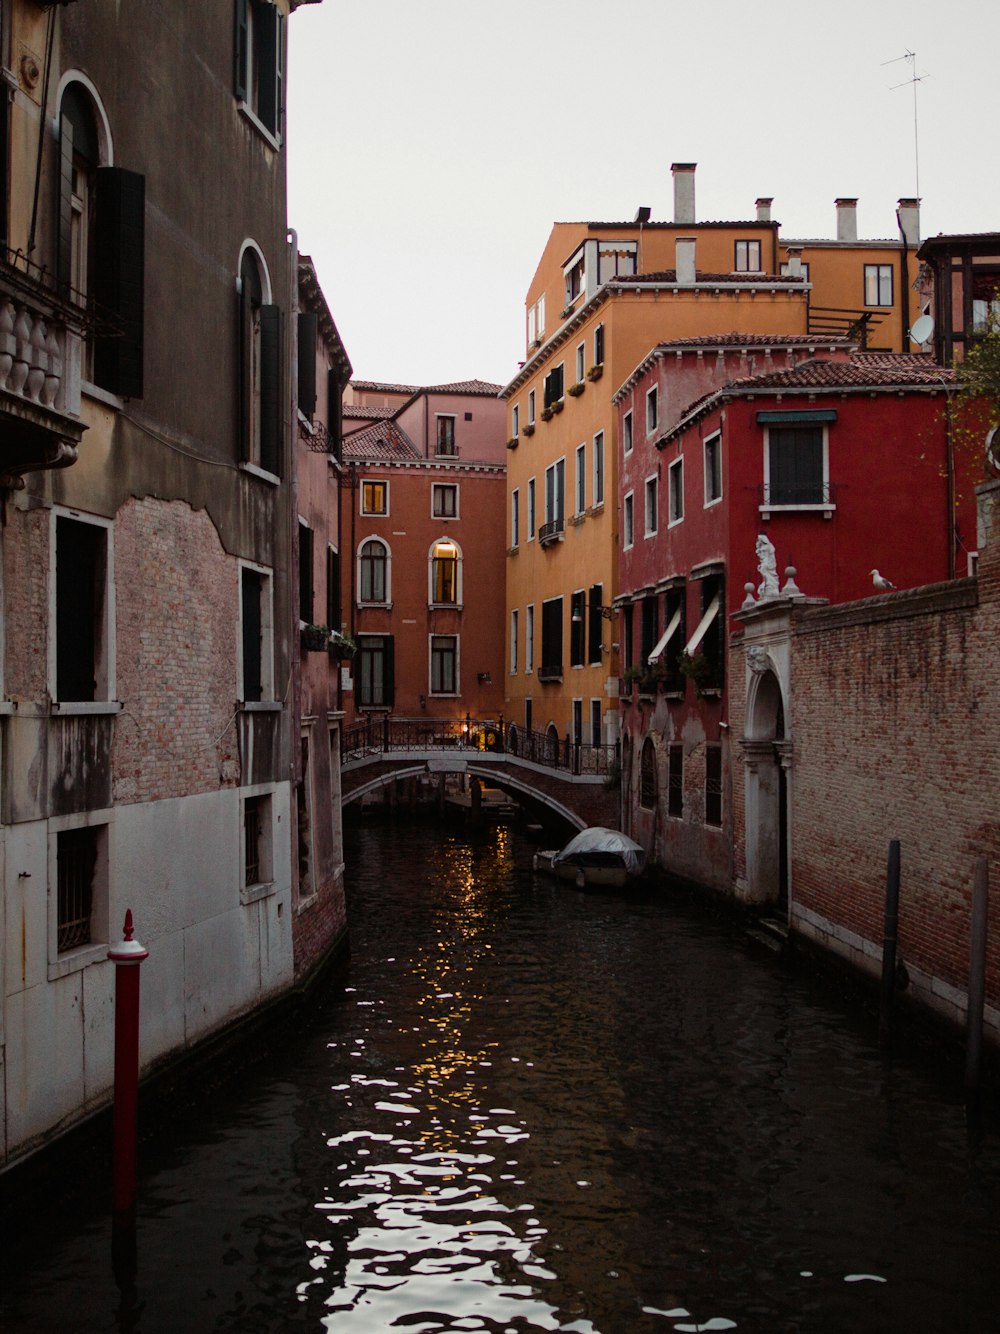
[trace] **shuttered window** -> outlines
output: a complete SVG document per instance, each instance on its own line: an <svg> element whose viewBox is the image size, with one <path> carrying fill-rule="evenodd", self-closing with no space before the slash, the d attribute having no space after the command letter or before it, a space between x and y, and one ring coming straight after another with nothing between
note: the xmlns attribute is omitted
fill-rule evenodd
<svg viewBox="0 0 1000 1334"><path fill-rule="evenodd" d="M298 407L300 412L312 422L316 407L316 364L318 333L318 318L314 312L299 312L297 322L298 348Z"/></svg>
<svg viewBox="0 0 1000 1334"><path fill-rule="evenodd" d="M823 427L819 425L791 425L787 426L770 426L768 432L768 460L769 470L767 502L774 504L822 504L830 498L826 493L824 474Z"/></svg>

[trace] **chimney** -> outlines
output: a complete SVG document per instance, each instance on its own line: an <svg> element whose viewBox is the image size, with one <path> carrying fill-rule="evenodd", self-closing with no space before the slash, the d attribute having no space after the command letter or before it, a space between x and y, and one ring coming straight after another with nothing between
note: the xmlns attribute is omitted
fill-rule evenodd
<svg viewBox="0 0 1000 1334"><path fill-rule="evenodd" d="M677 237L675 245L675 258L676 282L680 285L694 285L696 281L696 262L695 258L696 242L696 237Z"/></svg>
<svg viewBox="0 0 1000 1334"><path fill-rule="evenodd" d="M802 278L804 275L802 264L802 248L797 246L787 246L787 263L786 276L794 278Z"/></svg>
<svg viewBox="0 0 1000 1334"><path fill-rule="evenodd" d="M907 244L914 248L920 244L920 223L919 210L920 202L919 198L900 198L898 202L897 217L899 228Z"/></svg>
<svg viewBox="0 0 1000 1334"><path fill-rule="evenodd" d="M637 210L634 220L635 224L643 225L649 222L651 215L651 209L647 206L640 206Z"/></svg>
<svg viewBox="0 0 1000 1334"><path fill-rule="evenodd" d="M837 213L837 227L836 240L843 242L852 242L857 241L857 198L837 198L835 202Z"/></svg>
<svg viewBox="0 0 1000 1334"><path fill-rule="evenodd" d="M757 221L762 222L769 222L772 220L771 213L771 208L773 201L773 197L761 197L756 200L756 213Z"/></svg>
<svg viewBox="0 0 1000 1334"><path fill-rule="evenodd" d="M674 188L674 222L685 225L693 225L695 221L695 163L675 163L671 166Z"/></svg>

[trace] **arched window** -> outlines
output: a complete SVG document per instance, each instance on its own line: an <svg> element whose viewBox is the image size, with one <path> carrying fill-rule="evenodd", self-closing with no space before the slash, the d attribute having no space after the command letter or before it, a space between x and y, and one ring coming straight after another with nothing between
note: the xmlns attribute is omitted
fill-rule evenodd
<svg viewBox="0 0 1000 1334"><path fill-rule="evenodd" d="M260 255L252 245L246 244L240 260L239 303L240 393L239 446L241 459L277 476L280 470L280 365L281 349L280 308L268 302L270 294L267 272Z"/></svg>
<svg viewBox="0 0 1000 1334"><path fill-rule="evenodd" d="M461 601L461 553L456 543L450 539L441 539L432 546L430 556L430 578L429 601L434 605L459 605Z"/></svg>
<svg viewBox="0 0 1000 1334"><path fill-rule="evenodd" d="M642 807L648 809L654 809L657 801L657 781L655 748L652 738L647 736L643 744L640 760L640 785L639 800Z"/></svg>
<svg viewBox="0 0 1000 1334"><path fill-rule="evenodd" d="M360 603L387 603L389 599L389 548L381 539L371 538L361 544L358 559L358 597Z"/></svg>

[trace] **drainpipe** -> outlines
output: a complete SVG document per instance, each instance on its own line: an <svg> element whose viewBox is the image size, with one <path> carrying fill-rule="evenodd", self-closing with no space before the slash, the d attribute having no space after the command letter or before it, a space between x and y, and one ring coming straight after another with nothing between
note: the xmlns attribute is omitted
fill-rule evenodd
<svg viewBox="0 0 1000 1334"><path fill-rule="evenodd" d="M901 221L899 207L896 211L897 226L902 240L901 265L901 294L902 298L901 309L902 321L900 351L905 354L909 352L909 330L910 326L909 311L910 300L909 269L908 261L909 247L906 231Z"/></svg>
<svg viewBox="0 0 1000 1334"><path fill-rule="evenodd" d="M297 458L296 454L298 403L298 280L297 275L298 249L297 231L289 227L286 234L290 266L288 333L288 372L290 420L288 438L289 510L288 555L289 572L287 618L291 634L288 647L292 694L292 707L289 773L293 789L300 778L301 662L298 630L299 586L299 557L297 491Z"/></svg>

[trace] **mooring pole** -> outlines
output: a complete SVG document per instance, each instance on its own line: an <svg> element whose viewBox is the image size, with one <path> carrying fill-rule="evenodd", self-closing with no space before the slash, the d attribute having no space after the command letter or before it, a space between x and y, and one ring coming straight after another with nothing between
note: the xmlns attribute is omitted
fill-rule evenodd
<svg viewBox="0 0 1000 1334"><path fill-rule="evenodd" d="M984 1015L989 876L987 859L983 857L976 860L973 887L970 920L970 955L968 989L966 1062L965 1067L965 1088L967 1093L975 1093L979 1087Z"/></svg>
<svg viewBox="0 0 1000 1334"><path fill-rule="evenodd" d="M880 1043L885 1047L891 1040L893 995L895 984L900 880L900 841L894 838L889 845L886 886L879 1029Z"/></svg>
<svg viewBox="0 0 1000 1334"><path fill-rule="evenodd" d="M115 965L115 1056L113 1124L112 1245L113 1267L119 1283L125 1286L135 1278L135 1222L140 966L149 953L134 937L132 911L128 909L125 916L122 941L108 950L108 957Z"/></svg>

